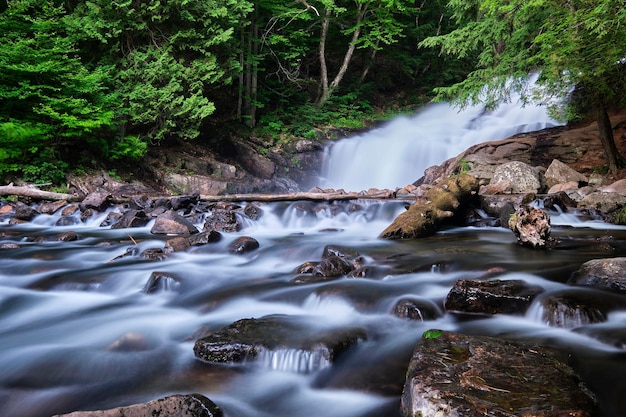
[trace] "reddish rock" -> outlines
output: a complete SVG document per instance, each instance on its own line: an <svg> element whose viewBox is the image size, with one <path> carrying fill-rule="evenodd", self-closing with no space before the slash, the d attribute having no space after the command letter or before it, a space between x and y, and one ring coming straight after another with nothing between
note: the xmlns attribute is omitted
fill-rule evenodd
<svg viewBox="0 0 626 417"><path fill-rule="evenodd" d="M401 402L402 415L406 417L438 416L455 417L512 417L516 416L549 417L589 417L597 415L595 398L572 368L557 358L551 350L528 343L508 341L501 338L465 335L431 329L424 334L424 338L416 347L411 357Z"/></svg>

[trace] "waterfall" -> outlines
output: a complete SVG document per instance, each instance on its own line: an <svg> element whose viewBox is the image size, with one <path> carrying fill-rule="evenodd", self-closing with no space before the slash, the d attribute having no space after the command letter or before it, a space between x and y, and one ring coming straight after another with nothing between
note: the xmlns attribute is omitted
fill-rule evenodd
<svg viewBox="0 0 626 417"><path fill-rule="evenodd" d="M399 117L378 128L354 137L341 140L330 145L327 149L324 163L322 184L326 187L351 191L366 190L371 187L385 189L394 189L414 182L422 176L426 168L443 163L447 159L456 156L472 145L484 142L504 139L515 134L534 131L563 124L549 116L546 106L522 105L519 100L512 100L491 111L486 111L482 106L470 106L461 110L447 103L431 104L412 117Z"/></svg>

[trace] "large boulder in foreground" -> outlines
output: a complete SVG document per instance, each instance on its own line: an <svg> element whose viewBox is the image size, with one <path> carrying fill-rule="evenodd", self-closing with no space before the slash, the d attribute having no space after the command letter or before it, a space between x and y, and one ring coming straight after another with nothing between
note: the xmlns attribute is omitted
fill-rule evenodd
<svg viewBox="0 0 626 417"><path fill-rule="evenodd" d="M294 371L308 371L317 370L325 364L331 364L336 357L361 340L366 339L365 331L358 327L344 327L334 328L324 327L308 322L303 317L280 315L273 315L254 319L243 319L235 322L210 335L197 340L194 346L194 352L196 357L209 362L224 363L239 363L264 357L270 357L279 353L289 351L294 354L300 354L310 364L304 369L294 369Z"/></svg>
<svg viewBox="0 0 626 417"><path fill-rule="evenodd" d="M107 410L87 411L79 411L67 414L52 416L55 417L146 417L151 416L174 417L222 417L223 413L221 409L209 399L199 394L191 394L189 395L175 395L151 401L143 404L139 404Z"/></svg>
<svg viewBox="0 0 626 417"><path fill-rule="evenodd" d="M557 359L549 349L526 343L507 341L500 338L463 335L444 331L432 330L425 333L424 339L416 346L411 359L402 397L402 415L406 417L438 416L455 417L481 417L486 416L499 417L530 416L534 417L563 416L588 417L597 415L596 400L571 367Z"/></svg>
<svg viewBox="0 0 626 417"><path fill-rule="evenodd" d="M470 175L459 175L445 179L425 192L407 211L401 214L381 233L380 237L388 239L420 238L433 235L443 226L457 215L467 209L478 191L478 180Z"/></svg>

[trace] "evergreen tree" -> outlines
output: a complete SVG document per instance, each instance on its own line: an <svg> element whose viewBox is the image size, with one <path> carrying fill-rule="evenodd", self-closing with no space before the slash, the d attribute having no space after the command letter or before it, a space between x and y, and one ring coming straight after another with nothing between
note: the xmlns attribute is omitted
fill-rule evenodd
<svg viewBox="0 0 626 417"><path fill-rule="evenodd" d="M23 175L24 179L59 182L63 177L63 163L58 162L57 149L61 146L74 146L114 125L112 98L103 90L103 81L107 75L105 67L89 72L78 57L76 48L67 35L62 19L65 14L63 6L54 2L31 0L13 0L0 14L0 177L12 172Z"/></svg>
<svg viewBox="0 0 626 417"><path fill-rule="evenodd" d="M447 34L427 38L420 45L437 48L443 53L463 58L473 54L477 56L476 68L465 80L450 87L436 89L440 98L457 100L462 103L483 102L492 107L508 99L512 91L521 92L526 100L548 104L554 96L562 96L575 85L585 98L589 113L594 114L599 126L601 139L610 170L614 173L623 162L617 151L607 113L607 107L623 101L626 94L626 74L624 70L624 45L626 41L626 9L622 0L573 0L565 2L554 0L451 0L449 4L459 28ZM527 82L529 72L539 72L539 86L533 89Z"/></svg>
<svg viewBox="0 0 626 417"><path fill-rule="evenodd" d="M202 1L178 0L145 2L133 0L95 0L78 2L69 22L77 39L81 41L87 54L89 45L96 45L96 66L114 66L114 89L120 97L121 135L134 135L146 140L160 140L169 136L191 139L199 136L201 124L215 111L215 103L210 97L212 89L231 82L238 70L238 56L234 47L235 30L247 24L244 18L252 9L252 4L244 0L212 0Z"/></svg>

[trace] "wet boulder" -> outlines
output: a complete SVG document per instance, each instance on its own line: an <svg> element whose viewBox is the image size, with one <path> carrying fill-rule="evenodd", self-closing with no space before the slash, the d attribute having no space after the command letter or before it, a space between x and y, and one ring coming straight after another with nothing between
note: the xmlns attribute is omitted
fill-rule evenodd
<svg viewBox="0 0 626 417"><path fill-rule="evenodd" d="M610 312L626 308L626 301L622 296L609 294L596 291L576 289L553 292L542 296L537 299L538 306L535 311L535 315L537 319L551 326L566 328L573 328L588 324L605 322Z"/></svg>
<svg viewBox="0 0 626 417"><path fill-rule="evenodd" d="M526 205L520 207L510 218L508 224L509 228L513 231L519 243L524 246L528 246L534 248L548 248L553 242L551 236L551 224L549 215L542 210L531 206Z"/></svg>
<svg viewBox="0 0 626 417"><path fill-rule="evenodd" d="M166 272L161 272L155 271L151 273L151 274L142 291L147 294L151 294L159 292L164 292L175 291L179 289L181 284L181 279L175 274L170 273Z"/></svg>
<svg viewBox="0 0 626 417"><path fill-rule="evenodd" d="M426 299L402 298L395 303L391 313L397 317L411 320L424 321L434 320L441 316L439 309L432 301Z"/></svg>
<svg viewBox="0 0 626 417"><path fill-rule="evenodd" d="M314 276L329 277L336 277L346 275L352 271L353 269L351 264L343 258L335 255L331 255L322 259L321 262L314 267L312 273Z"/></svg>
<svg viewBox="0 0 626 417"><path fill-rule="evenodd" d="M512 314L523 315L530 306L534 298L544 290L540 287L528 284L521 280L496 280L487 281L475 280L457 280L445 299L445 310L465 313L486 314Z"/></svg>
<svg viewBox="0 0 626 417"><path fill-rule="evenodd" d="M618 258L596 259L584 263L572 276L568 282L568 284L577 286L590 287L602 290L606 290L624 294L626 291L626 257L620 257Z"/></svg>
<svg viewBox="0 0 626 417"><path fill-rule="evenodd" d="M77 411L72 413L52 416L55 417L143 417L152 416L175 417L222 417L224 412L213 402L201 394L189 394L187 395L174 395L140 404L131 405L107 410L85 411Z"/></svg>
<svg viewBox="0 0 626 417"><path fill-rule="evenodd" d="M195 356L205 361L221 363L237 363L257 358L266 353L288 350L305 352L329 363L333 362L338 356L361 340L366 338L365 331L358 327L323 327L302 317L279 315L274 315L253 319L243 319L235 322L210 335L197 340L194 346Z"/></svg>
<svg viewBox="0 0 626 417"><path fill-rule="evenodd" d="M36 216L40 214L40 212L28 205L21 202L17 202L13 207L13 218L22 221L30 221Z"/></svg>
<svg viewBox="0 0 626 417"><path fill-rule="evenodd" d="M56 237L56 240L59 241L67 242L74 241L78 240L79 238L76 232L72 231L69 231L58 234Z"/></svg>
<svg viewBox="0 0 626 417"><path fill-rule="evenodd" d="M214 209L206 219L204 225L204 231L214 230L220 232L236 232L242 229L242 225L239 221L235 212L229 209Z"/></svg>
<svg viewBox="0 0 626 417"><path fill-rule="evenodd" d="M380 237L387 239L419 238L433 235L443 226L450 223L463 212L470 208L473 199L478 191L478 183L477 179L468 175L458 175L446 179L429 189L409 207L407 211L401 214L381 233Z"/></svg>
<svg viewBox="0 0 626 417"><path fill-rule="evenodd" d="M144 210L128 209L111 225L111 229L120 229L146 226L150 219Z"/></svg>
<svg viewBox="0 0 626 417"><path fill-rule="evenodd" d="M107 208L110 204L112 196L109 192L103 189L99 189L95 191L88 194L83 200L80 204L80 209L85 210L91 208L96 210L100 212Z"/></svg>
<svg viewBox="0 0 626 417"><path fill-rule="evenodd" d="M247 236L240 236L230 243L228 247L228 251L233 254L242 254L250 252L259 248L260 246L259 242L255 239L251 237Z"/></svg>
<svg viewBox="0 0 626 417"><path fill-rule="evenodd" d="M626 196L613 192L607 192L595 191L584 196L578 203L578 208L585 208L597 210L609 220L611 220L611 216L626 205Z"/></svg>
<svg viewBox="0 0 626 417"><path fill-rule="evenodd" d="M508 341L501 338L465 335L437 330L428 330L415 348L411 358L401 401L402 415L406 417L437 416L460 417L473 417L494 416L502 417L523 416L566 416L589 417L597 415L597 406L593 394L587 389L579 376L551 350L528 343Z"/></svg>
<svg viewBox="0 0 626 417"><path fill-rule="evenodd" d="M198 229L188 220L174 211L170 210L158 216L154 224L151 229L151 234L178 235L190 235L198 233Z"/></svg>
<svg viewBox="0 0 626 417"><path fill-rule="evenodd" d="M167 240L165 244L164 250L166 253L186 251L193 247L202 246L211 243L217 242L221 240L222 236L219 232L213 231L205 231L203 232L197 233L190 236L177 236Z"/></svg>

